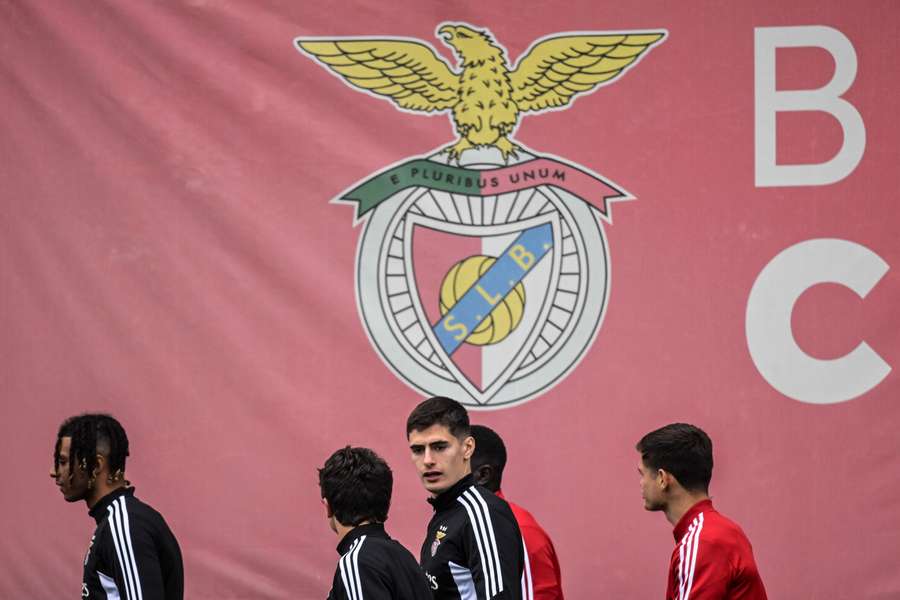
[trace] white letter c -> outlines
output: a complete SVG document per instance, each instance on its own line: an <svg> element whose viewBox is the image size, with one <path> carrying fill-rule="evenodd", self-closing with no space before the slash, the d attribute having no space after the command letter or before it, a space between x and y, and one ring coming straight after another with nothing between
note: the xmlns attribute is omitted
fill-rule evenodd
<svg viewBox="0 0 900 600"><path fill-rule="evenodd" d="M891 367L863 341L849 354L833 360L822 360L809 356L796 344L791 327L791 316L794 305L803 292L818 283L836 283L848 287L863 299L889 269L889 265L875 253L860 244L840 239L815 239L799 243L782 251L763 268L753 286L748 299L745 327L750 355L762 377L778 391L798 401L817 404L830 404L849 400L864 394L878 385L891 372Z"/></svg>

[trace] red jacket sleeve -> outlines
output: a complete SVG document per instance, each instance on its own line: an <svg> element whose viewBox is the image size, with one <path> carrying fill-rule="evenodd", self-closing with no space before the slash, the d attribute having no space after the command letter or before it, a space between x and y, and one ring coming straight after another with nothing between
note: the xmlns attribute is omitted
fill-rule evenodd
<svg viewBox="0 0 900 600"><path fill-rule="evenodd" d="M530 576L533 600L564 600L561 585L561 578L559 562L551 540L542 529L526 525L521 528L527 552L528 565L530 573L525 574Z"/></svg>

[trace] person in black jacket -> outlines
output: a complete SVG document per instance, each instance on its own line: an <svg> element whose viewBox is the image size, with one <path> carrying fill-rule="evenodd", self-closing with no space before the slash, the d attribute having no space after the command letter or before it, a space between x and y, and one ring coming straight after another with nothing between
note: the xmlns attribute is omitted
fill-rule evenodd
<svg viewBox="0 0 900 600"><path fill-rule="evenodd" d="M338 536L337 552L341 557L336 568L328 600L432 600L427 580L410 552L386 533L383 523L387 520L392 491L392 473L386 462L370 449L347 447L334 452L319 471L319 481L322 497L330 527Z"/></svg>
<svg viewBox="0 0 900 600"><path fill-rule="evenodd" d="M108 414L84 414L67 419L59 428L54 454L54 467L50 474L67 502L85 501L97 525L84 562L81 597L85 599L158 600L182 600L184 587L182 556L176 539L159 513L134 497L134 489L125 477L125 460L129 454L128 439L120 423Z"/></svg>
<svg viewBox="0 0 900 600"><path fill-rule="evenodd" d="M524 546L516 520L508 504L485 488L475 485L471 472L471 459L476 443L470 434L468 414L463 406L450 398L436 397L421 402L412 412L407 421L407 437L412 454L412 460L425 489L431 494L429 501L434 509L421 550L420 562L428 577L435 600L518 600L523 598L523 584Z"/></svg>

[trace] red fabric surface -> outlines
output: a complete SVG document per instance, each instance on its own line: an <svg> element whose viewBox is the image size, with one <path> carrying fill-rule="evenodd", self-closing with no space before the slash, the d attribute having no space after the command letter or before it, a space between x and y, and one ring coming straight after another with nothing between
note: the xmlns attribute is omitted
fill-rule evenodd
<svg viewBox="0 0 900 600"><path fill-rule="evenodd" d="M165 515L184 552L187 599L324 597L334 569L333 542L320 501L315 468L345 444L371 446L393 465L396 486L387 530L411 549L419 548L430 510L409 461L403 423L421 397L381 358L360 318L356 270L362 223L353 224L354 208L329 202L384 167L452 144L456 136L448 116L403 113L388 101L361 94L293 47L294 37L392 36L424 40L455 68L453 53L434 35L439 23L463 21L489 29L514 63L537 38L572 31L667 30L667 38L621 78L559 111L523 115L513 137L527 148L600 172L637 198L612 205L613 225L604 222L610 277L602 326L576 366L526 403L472 415L504 436L511 456L504 487L552 532L570 598L651 598L660 595L671 544L667 522L641 508L634 444L644 433L671 421L688 421L703 427L715 442L716 464L711 489L718 507L747 531L771 598L883 598L900 596L900 448L897 368L900 364L900 214L897 209L900 90L896 66L900 14L894 3L794 2L573 2L551 7L524 3L399 3L188 0L181 2L1 2L0 7L0 383L3 474L0 597L75 597L92 524L83 505L66 505L48 478L56 428L66 416L89 410L111 411L124 423L132 443L127 472L141 498ZM858 61L854 83L844 95L865 122L866 152L850 175L828 186L756 187L754 175L754 28L803 25L831 26L851 41ZM781 251L807 240L835 238L863 245L891 267L864 299L837 283L812 286L797 302L792 316L794 339L809 356L836 360L864 341L894 370L858 398L826 405L797 401L777 390L759 373L747 345L747 300L760 273ZM826 162L843 144L842 128L827 112L780 113L777 118L779 162ZM778 50L778 89L812 89L829 81L836 64L822 49Z"/></svg>

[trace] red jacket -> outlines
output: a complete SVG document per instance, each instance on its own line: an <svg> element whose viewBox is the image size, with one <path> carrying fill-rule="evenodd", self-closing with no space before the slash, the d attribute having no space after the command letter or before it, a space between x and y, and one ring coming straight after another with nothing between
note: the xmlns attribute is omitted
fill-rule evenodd
<svg viewBox="0 0 900 600"><path fill-rule="evenodd" d="M525 571L523 579L523 600L564 600L561 585L561 577L559 563L552 541L530 512L506 499L503 495L501 490L495 494L506 501L512 510L520 529L525 546L526 554Z"/></svg>
<svg viewBox="0 0 900 600"><path fill-rule="evenodd" d="M689 509L674 528L676 546L671 559L666 596L666 600L767 600L767 596L754 559L750 542L739 526L716 511L709 500L702 500Z"/></svg>

